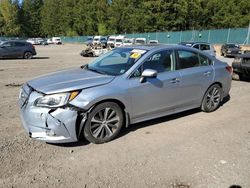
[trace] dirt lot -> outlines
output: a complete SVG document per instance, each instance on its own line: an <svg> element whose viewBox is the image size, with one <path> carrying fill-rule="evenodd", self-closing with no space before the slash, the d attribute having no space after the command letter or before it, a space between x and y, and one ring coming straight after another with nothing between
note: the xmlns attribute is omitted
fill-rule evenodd
<svg viewBox="0 0 250 188"><path fill-rule="evenodd" d="M227 188L233 185L238 185L244 188L250 187L250 86L249 82L232 82L231 99L215 112L208 114L195 110L134 125L127 129L123 130L121 136L113 141L102 145L89 144L85 141L76 144L54 145L32 140L25 133L20 121L17 102L19 90L19 85L32 78L45 73L79 66L88 62L89 58L83 58L79 55L82 45L67 45L58 46L41 46L37 47L38 56L31 60L0 60L0 181L0 187L105 187L147 187L194 188L198 187L221 188ZM14 84L14 86L5 86L9 84ZM230 62L233 60L223 59Z"/></svg>

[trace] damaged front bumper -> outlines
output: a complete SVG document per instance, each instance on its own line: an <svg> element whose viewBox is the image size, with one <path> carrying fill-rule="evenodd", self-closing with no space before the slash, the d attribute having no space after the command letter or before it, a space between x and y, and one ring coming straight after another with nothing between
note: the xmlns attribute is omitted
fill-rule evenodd
<svg viewBox="0 0 250 188"><path fill-rule="evenodd" d="M50 143L63 143L74 142L78 141L79 133L78 135L79 130L76 130L76 124L78 113L76 110L69 108L62 108L52 109L41 107L34 106L34 102L37 98L42 96L42 94L32 90L29 86L25 85L22 89L20 93L19 100L19 104L21 112L21 117L22 123L26 131L29 135L32 138Z"/></svg>

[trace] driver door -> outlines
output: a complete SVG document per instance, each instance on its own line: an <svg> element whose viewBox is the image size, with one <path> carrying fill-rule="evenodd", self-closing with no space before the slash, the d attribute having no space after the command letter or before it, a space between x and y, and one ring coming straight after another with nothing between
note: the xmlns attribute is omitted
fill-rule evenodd
<svg viewBox="0 0 250 188"><path fill-rule="evenodd" d="M3 57L13 57L15 54L14 42L5 42L5 43L1 45L0 52L0 56Z"/></svg>
<svg viewBox="0 0 250 188"><path fill-rule="evenodd" d="M180 97L180 75L178 71L175 71L175 56L173 50L163 50L156 53L150 57L133 73L128 81L130 87L128 92L130 96L132 108L132 112L131 116L132 122L136 122L141 120L153 117L161 116L163 114L174 112L175 107L178 106ZM141 84L140 79L142 72L147 69L152 69L157 71L158 73L156 78L148 78Z"/></svg>

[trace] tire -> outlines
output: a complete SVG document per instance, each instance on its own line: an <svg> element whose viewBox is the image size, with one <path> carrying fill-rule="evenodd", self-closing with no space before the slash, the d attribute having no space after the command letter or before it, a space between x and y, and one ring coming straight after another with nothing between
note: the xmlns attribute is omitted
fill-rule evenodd
<svg viewBox="0 0 250 188"><path fill-rule="evenodd" d="M84 128L83 131L84 136L88 141L96 144L100 144L108 142L114 139L119 133L123 125L124 117L123 112L119 106L119 105L113 102L105 102L98 105L90 112Z"/></svg>
<svg viewBox="0 0 250 188"><path fill-rule="evenodd" d="M206 92L203 98L202 104L201 106L201 110L204 112L212 112L216 110L220 106L222 99L222 88L217 84L213 84L215 85L210 86Z"/></svg>
<svg viewBox="0 0 250 188"><path fill-rule="evenodd" d="M24 59L31 59L33 56L31 52L25 52L23 56Z"/></svg>

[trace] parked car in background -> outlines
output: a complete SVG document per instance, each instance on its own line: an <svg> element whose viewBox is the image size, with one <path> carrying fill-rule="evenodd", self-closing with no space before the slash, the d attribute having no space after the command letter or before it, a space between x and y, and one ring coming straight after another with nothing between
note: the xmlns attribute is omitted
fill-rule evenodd
<svg viewBox="0 0 250 188"><path fill-rule="evenodd" d="M30 43L29 42L17 41L5 41L1 43L0 44L0 58L18 58L31 59L35 54L36 56L36 51L34 46Z"/></svg>
<svg viewBox="0 0 250 188"><path fill-rule="evenodd" d="M58 45L62 44L61 38L59 37L52 37L52 40L53 44L57 44Z"/></svg>
<svg viewBox="0 0 250 188"><path fill-rule="evenodd" d="M115 40L115 47L119 47L123 46L123 43L125 36L120 35L116 37Z"/></svg>
<svg viewBox="0 0 250 188"><path fill-rule="evenodd" d="M102 37L100 41L100 43L101 47L106 48L107 46L107 39L104 37Z"/></svg>
<svg viewBox="0 0 250 188"><path fill-rule="evenodd" d="M216 56L216 52L212 44L204 42L182 42L178 44L182 45L198 49L207 53L213 56Z"/></svg>
<svg viewBox="0 0 250 188"><path fill-rule="evenodd" d="M157 40L150 40L149 39L148 44L158 44L160 42Z"/></svg>
<svg viewBox="0 0 250 188"><path fill-rule="evenodd" d="M240 49L240 46L237 44L232 43L228 44L223 44L221 48L221 56L228 57L234 57L242 53Z"/></svg>
<svg viewBox="0 0 250 188"><path fill-rule="evenodd" d="M39 44L42 45L48 45L47 39L43 39L39 41Z"/></svg>
<svg viewBox="0 0 250 188"><path fill-rule="evenodd" d="M88 46L93 44L93 38L94 37L91 36L87 37L86 41L84 43Z"/></svg>
<svg viewBox="0 0 250 188"><path fill-rule="evenodd" d="M135 39L133 38L125 38L123 44L125 46L131 45L135 44Z"/></svg>
<svg viewBox="0 0 250 188"><path fill-rule="evenodd" d="M233 79L237 80L241 80L245 77L250 77L250 53L246 53L244 54L243 54L236 56L232 64L233 70Z"/></svg>
<svg viewBox="0 0 250 188"><path fill-rule="evenodd" d="M231 86L231 67L215 58L199 50L178 45L165 45L149 46L127 46L114 49L78 69L59 72L33 79L22 86L19 97L19 104L23 126L31 138L53 143L73 142L78 141L83 135L88 141L99 144L107 142L115 138L119 133L123 126L127 127L128 125L195 108L200 108L205 112L212 112L219 108L224 97L228 96Z"/></svg>
<svg viewBox="0 0 250 188"><path fill-rule="evenodd" d="M108 39L107 43L109 47L110 46L112 48L116 47L115 46L115 38L117 37L113 36L110 36Z"/></svg>
<svg viewBox="0 0 250 188"><path fill-rule="evenodd" d="M47 43L49 44L53 44L52 38L48 38L50 39L47 39Z"/></svg>
<svg viewBox="0 0 250 188"><path fill-rule="evenodd" d="M30 38L25 41L28 42L32 44L33 45L38 45L39 44L38 40L37 40L34 38Z"/></svg>
<svg viewBox="0 0 250 188"><path fill-rule="evenodd" d="M147 42L146 38L136 38L135 40L135 44L138 45L145 45L147 43L146 40Z"/></svg>

